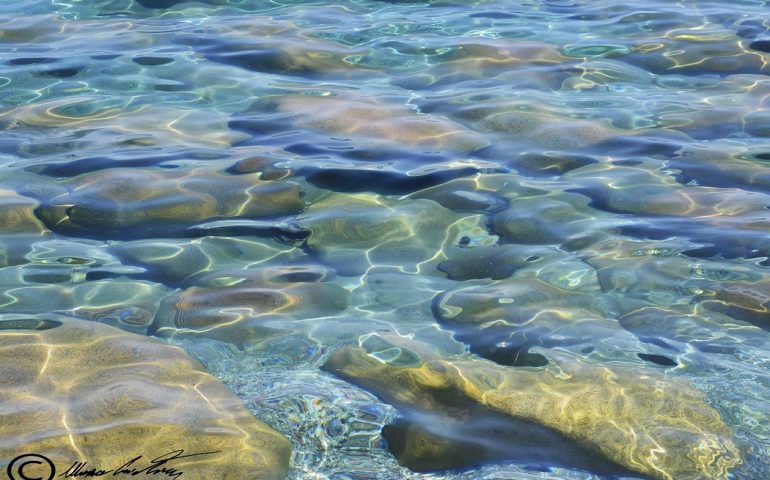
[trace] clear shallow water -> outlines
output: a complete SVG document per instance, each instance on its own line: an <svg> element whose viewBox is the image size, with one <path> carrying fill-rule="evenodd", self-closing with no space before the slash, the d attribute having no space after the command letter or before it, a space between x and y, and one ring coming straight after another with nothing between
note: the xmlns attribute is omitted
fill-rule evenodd
<svg viewBox="0 0 770 480"><path fill-rule="evenodd" d="M320 369L331 353L347 345L361 345L386 365L399 365L406 353L498 365L505 371L545 372L563 357L694 386L733 432L743 461L731 471L734 479L770 476L769 273L770 53L766 2L646 2L642 7L615 2L308 2L16 1L14 2L0 5L0 200L3 206L0 241L0 312L6 317L63 315L100 321L181 344L246 401L252 411L293 440L292 478L594 478L584 469L519 458L464 472L416 473L396 463L379 431L410 410L381 391Z"/></svg>

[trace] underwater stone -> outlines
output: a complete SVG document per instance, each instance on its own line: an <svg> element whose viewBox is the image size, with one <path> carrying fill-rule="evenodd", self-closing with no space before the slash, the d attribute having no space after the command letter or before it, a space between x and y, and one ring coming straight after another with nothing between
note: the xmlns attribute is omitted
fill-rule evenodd
<svg viewBox="0 0 770 480"><path fill-rule="evenodd" d="M138 455L144 456L135 463L137 469L147 467L151 459L181 448L187 454L215 452L208 455L177 459L168 463L190 479L254 479L273 480L285 478L289 463L290 445L286 438L252 416L239 399L180 349L149 338L124 332L102 324L71 319L51 320L20 320L0 321L0 409L4 414L0 429L0 457L8 459L31 452L48 457L55 465L64 468L76 462L88 462L88 466L107 470L116 469Z"/></svg>
<svg viewBox="0 0 770 480"><path fill-rule="evenodd" d="M0 267L18 265L27 263L25 255L31 251L34 243L44 240L50 235L50 231L35 217L34 210L39 204L34 199L23 196L11 190L0 189Z"/></svg>
<svg viewBox="0 0 770 480"><path fill-rule="evenodd" d="M346 79L366 79L375 77L381 73L381 69L376 66L364 65L354 61L353 58L367 56L371 50L366 48L355 48L324 40L315 35L307 35L303 29L288 21L277 20L271 16L250 16L240 21L234 20L224 23L222 27L216 31L216 35L204 36L194 34L180 35L178 42L191 47L196 53L204 55L209 61L233 66L253 72L261 72L274 75L285 75L317 79L341 78ZM206 0L211 3L230 3L230 0Z"/></svg>
<svg viewBox="0 0 770 480"><path fill-rule="evenodd" d="M710 286L704 294L699 297L705 307L713 311L719 312L728 316L754 325L770 332L770 286L766 283L735 283L730 284L719 284Z"/></svg>
<svg viewBox="0 0 770 480"><path fill-rule="evenodd" d="M690 218L715 216L718 221L741 215L764 211L769 197L753 192L747 192L735 189L730 190L694 185L681 185L671 176L646 166L594 165L565 174L564 179L582 185L572 190L591 198L591 206L608 212L641 214L661 216L678 216Z"/></svg>
<svg viewBox="0 0 770 480"><path fill-rule="evenodd" d="M556 45L540 42L506 38L492 39L477 37L470 41L455 43L442 47L421 48L416 54L428 58L433 65L428 69L418 73L394 79L393 84L406 89L415 90L443 87L490 78L494 78L514 88L551 88L558 89L565 75L561 66L570 59L560 54ZM521 74L523 69L527 74ZM504 78L512 72L509 78Z"/></svg>
<svg viewBox="0 0 770 480"><path fill-rule="evenodd" d="M469 346L471 352L502 365L515 366L541 366L547 363L546 356L530 351L533 347L550 348L558 347L592 351L597 350L604 352L619 343L628 349L637 342L612 319L604 316L616 306L611 299L590 293L578 293L554 287L536 278L528 279L510 279L487 285L462 285L439 295L434 299L433 310L434 317L442 324L455 332L455 337Z"/></svg>
<svg viewBox="0 0 770 480"><path fill-rule="evenodd" d="M404 200L370 194L331 194L311 204L306 211L296 217L296 224L312 232L305 245L318 254L321 260L333 267L340 275L360 275L373 266L388 266L404 268L413 271L441 261L444 249L458 242L464 236L480 236L493 243L497 239L489 235L484 224L484 217L480 215L460 214L451 211L430 200Z"/></svg>
<svg viewBox="0 0 770 480"><path fill-rule="evenodd" d="M278 320L293 321L305 321L338 313L348 306L348 291L335 284L322 282L296 283L270 283L256 282L208 288L192 287L163 299L150 329L150 334L162 337L197 337L210 338L234 345L240 349L249 350L267 338L284 333L283 329L271 327L269 322Z"/></svg>
<svg viewBox="0 0 770 480"><path fill-rule="evenodd" d="M489 141L482 135L444 117L417 113L406 105L384 103L367 100L340 97L296 95L276 98L277 111L294 114L293 125L296 127L316 130L337 135L363 136L375 143L387 142L395 145L468 152L474 151L489 145Z"/></svg>
<svg viewBox="0 0 770 480"><path fill-rule="evenodd" d="M506 205L506 201L497 195L496 190L484 188L477 179L453 179L431 187L422 189L411 194L408 198L427 199L432 200L449 209L456 211L494 212L503 209Z"/></svg>
<svg viewBox="0 0 770 480"><path fill-rule="evenodd" d="M744 130L749 134L758 137L770 137L770 110L762 110L760 111L756 111L748 114L743 118Z"/></svg>
<svg viewBox="0 0 770 480"><path fill-rule="evenodd" d="M212 266L216 265L217 271L238 268L246 269L254 265L262 265L266 262L271 264L291 261L303 255L300 251L272 239L243 238L207 236L191 240L153 239L123 242L111 246L110 251L128 265L136 265L146 269L146 276L153 280L172 285L188 286L199 285L198 277L212 274Z"/></svg>
<svg viewBox="0 0 770 480"><path fill-rule="evenodd" d="M32 314L51 313L109 324L124 330L144 334L152 321L161 299L168 295L168 289L161 284L139 281L123 278L113 278L105 280L86 280L83 275L65 265L57 265L59 272L50 272L39 268L45 265L27 264L17 269L19 278L10 278L11 269L2 269L0 281L4 286L0 291L0 307L2 313L15 314ZM63 278L58 278L52 274L57 273ZM56 280L57 284L45 284Z"/></svg>
<svg viewBox="0 0 770 480"><path fill-rule="evenodd" d="M640 256L634 259L601 260L597 259L587 261L597 267L597 275L603 292L612 292L621 293L626 296L644 299L659 303L673 303L689 296L687 288L695 288L704 283L701 279L692 278L692 271L695 264L692 260L681 256L657 258Z"/></svg>
<svg viewBox="0 0 770 480"><path fill-rule="evenodd" d="M559 255L558 251L549 247L504 244L500 245L471 247L461 245L448 252L449 259L442 262L437 266L438 270L445 272L450 279L463 281L464 280L489 278L495 280L508 278L518 269L535 265L542 266L543 260Z"/></svg>
<svg viewBox="0 0 770 480"><path fill-rule="evenodd" d="M492 217L492 222L495 233L499 234L506 242L535 245L562 245L566 248L584 242L592 242L602 235L603 223L597 218L602 214L588 207L589 199L579 194L558 192L553 194L517 197L512 200L510 206ZM611 226L613 219L604 215L609 220Z"/></svg>
<svg viewBox="0 0 770 480"><path fill-rule="evenodd" d="M161 228L167 233L170 226L189 227L206 220L234 217L257 217L286 215L300 212L305 207L299 186L293 183L261 181L254 176L232 176L197 170L182 172L114 168L75 177L61 183L67 193L51 198L43 188L43 204L39 209L39 215L46 224L63 233L74 234L95 234L99 236L125 235L138 237L151 236L154 228Z"/></svg>
<svg viewBox="0 0 770 480"><path fill-rule="evenodd" d="M262 180L278 180L292 176L294 173L292 169L273 166L277 161L266 157L258 156L253 156L238 161L231 167L227 171L228 173L235 174L259 173Z"/></svg>
<svg viewBox="0 0 770 480"><path fill-rule="evenodd" d="M730 188L766 192L770 192L770 170L763 159L768 154L763 154L761 149L757 152L746 151L745 147L722 145L701 146L691 145L682 150L679 155L671 160L671 166L681 171L678 180L683 184L694 181L703 186Z"/></svg>
<svg viewBox="0 0 770 480"><path fill-rule="evenodd" d="M372 392L384 401L395 405L407 419L414 417L414 411L448 415L474 408L482 408L515 419L525 419L557 432L578 446L622 467L650 477L667 480L726 479L729 471L741 462L731 431L698 391L687 385L664 377L657 369L630 368L619 365L590 363L563 353L549 355L553 368L507 368L481 360L464 357L440 359L425 352L410 352L422 360L418 365L397 366L379 359L380 353L359 348L346 347L333 352L323 368ZM432 450L428 447L418 453L426 456L425 462L431 462ZM447 466L428 463L433 470ZM389 350L402 347L390 345L381 347Z"/></svg>
<svg viewBox="0 0 770 480"><path fill-rule="evenodd" d="M566 117L563 112L534 101L525 101L507 98L492 98L488 100L470 101L462 105L436 106L437 113L446 110L448 116L496 141L494 160L505 159L515 168L516 152L532 152L553 151L570 152L571 156L577 151L590 148L602 142L628 132L613 126L605 119L583 119Z"/></svg>
<svg viewBox="0 0 770 480"><path fill-rule="evenodd" d="M624 61L644 69L654 74L682 74L687 75L718 74L767 74L768 67L763 55L745 50L741 45L742 39L733 32L726 32L713 34L709 33L701 34L695 31L691 31L682 34L673 35L653 51L645 51L641 48L630 54L622 56Z"/></svg>
<svg viewBox="0 0 770 480"><path fill-rule="evenodd" d="M34 215L34 209L38 206L38 202L31 198L22 196L13 191L12 190L0 190L0 228L4 234L11 233L30 233L42 235L47 230Z"/></svg>
<svg viewBox="0 0 770 480"><path fill-rule="evenodd" d="M664 307L652 306L642 308L621 317L618 322L627 330L635 334L641 341L659 346L674 351L684 351L683 343L688 343L700 351L706 353L736 354L743 346L766 348L770 343L770 337L764 332L720 313L708 310L707 303L702 305L673 305Z"/></svg>
<svg viewBox="0 0 770 480"><path fill-rule="evenodd" d="M162 105L146 104L136 107L129 107L127 100L107 95L79 95L29 103L0 114L0 129L17 129L24 131L30 128L35 133L43 127L48 135L60 135L65 132L72 136L80 137L94 130L99 130L101 135L109 135L117 139L126 138L128 143L116 143L123 147L127 145L142 146L177 145L227 148L248 137L244 134L227 128L228 116L211 110L197 110ZM127 45L123 48L133 48L137 45ZM115 143L109 143L109 148L115 148ZM99 143L105 141L97 135Z"/></svg>
<svg viewBox="0 0 770 480"><path fill-rule="evenodd" d="M141 5L146 8L155 9L163 9L172 7L178 4L184 3L188 0L137 0L137 3Z"/></svg>
<svg viewBox="0 0 770 480"><path fill-rule="evenodd" d="M533 470L563 467L588 471L613 478L619 474L634 475L630 470L598 456L555 431L530 420L508 416L481 406L474 405L469 408L446 409L451 413L441 413L400 409L402 416L382 428L382 435L399 463L413 471L424 472L473 468L500 462L515 462Z"/></svg>
<svg viewBox="0 0 770 480"><path fill-rule="evenodd" d="M572 154L548 152L542 153L526 153L511 161L512 166L525 175L537 177L558 176L569 171L588 165L596 163L596 160L588 156Z"/></svg>
<svg viewBox="0 0 770 480"><path fill-rule="evenodd" d="M169 292L163 284L122 279L110 279L99 281L86 281L74 287L71 287L75 308L69 311L61 312L66 315L81 319L95 321L111 325L130 332L142 334L146 333L157 311L160 302Z"/></svg>
<svg viewBox="0 0 770 480"><path fill-rule="evenodd" d="M280 284L303 283L325 282L335 278L335 273L333 269L317 264L311 263L305 264L297 262L292 264L267 266L261 264L247 268L219 268L197 276L192 281L198 287L213 287L232 286L246 283L261 284Z"/></svg>

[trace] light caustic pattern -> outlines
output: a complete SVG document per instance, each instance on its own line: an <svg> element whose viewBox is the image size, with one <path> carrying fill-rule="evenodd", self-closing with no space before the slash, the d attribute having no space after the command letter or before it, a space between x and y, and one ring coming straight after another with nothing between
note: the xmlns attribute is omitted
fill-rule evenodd
<svg viewBox="0 0 770 480"><path fill-rule="evenodd" d="M30 340L12 348L36 367L45 337L92 321L181 346L242 399L254 415L285 435L293 446L289 478L518 478L770 478L770 219L770 35L766 1L651 1L642 6L614 1L431 1L27 0L0 5L0 318L6 331ZM75 380L66 360L52 354L44 377L67 385ZM46 400L42 390L12 400L24 425L39 422L23 412ZM141 397L164 413L162 399ZM36 331L34 327L60 321L58 328ZM57 419L65 410L45 407ZM147 373L162 367L149 359Z"/></svg>

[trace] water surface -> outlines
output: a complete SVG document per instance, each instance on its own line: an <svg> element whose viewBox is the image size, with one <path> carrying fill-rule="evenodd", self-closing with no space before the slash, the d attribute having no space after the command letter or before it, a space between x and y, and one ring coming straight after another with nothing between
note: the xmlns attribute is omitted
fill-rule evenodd
<svg viewBox="0 0 770 480"><path fill-rule="evenodd" d="M344 347L360 347L385 368L419 368L427 359L536 379L568 364L687 386L694 403L717 412L740 459L727 461L730 478L754 479L770 477L770 312L770 36L766 1L527 1L430 2L205 0L27 0L0 4L0 315L8 319L67 316L102 322L181 345L244 400L254 414L286 435L293 443L291 478L517 478L635 478L641 474L584 451L546 420L524 425L480 404L438 398L430 405L396 396L399 388L369 384L365 374L328 364ZM411 427L450 455L409 459L400 446ZM466 428L468 439L508 444L502 453L454 438ZM660 436L676 434L662 412Z"/></svg>

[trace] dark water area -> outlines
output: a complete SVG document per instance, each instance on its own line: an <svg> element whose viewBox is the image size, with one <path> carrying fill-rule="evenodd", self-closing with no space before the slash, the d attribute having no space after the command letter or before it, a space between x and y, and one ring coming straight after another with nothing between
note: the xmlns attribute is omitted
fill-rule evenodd
<svg viewBox="0 0 770 480"><path fill-rule="evenodd" d="M114 437L119 445L169 438L157 425L191 422L183 437L210 447L243 434L232 461L261 466L246 473L220 462L203 474L187 466L185 478L279 478L306 479L770 479L770 4L766 1L499 1L23 0L0 4L0 361L19 359L21 366L0 367L0 433L0 469L20 452L43 447L88 459L85 437L103 434L123 421L146 429ZM79 357L103 336L110 337L98 362L129 362L106 383L78 374L102 366ZM61 400L56 394L90 388L103 400Z"/></svg>

